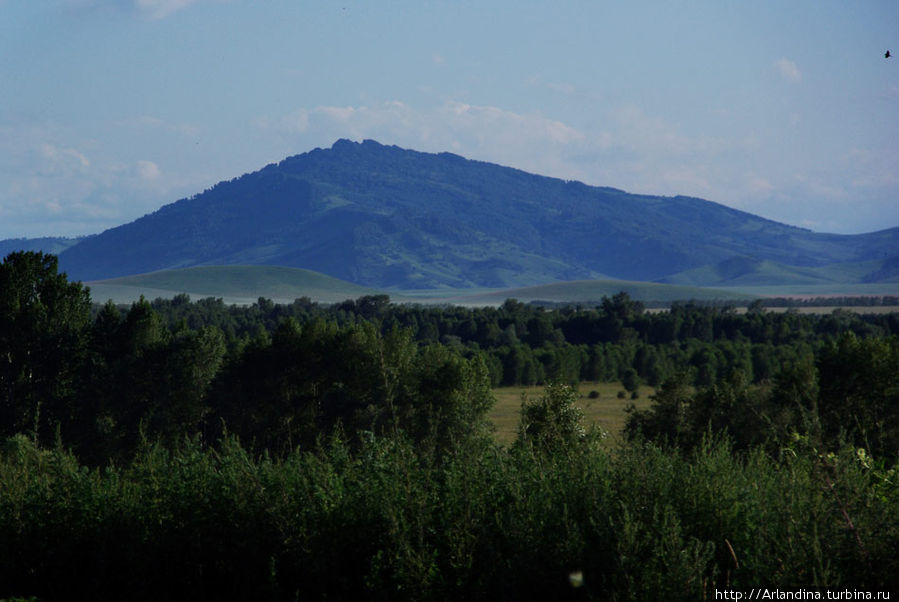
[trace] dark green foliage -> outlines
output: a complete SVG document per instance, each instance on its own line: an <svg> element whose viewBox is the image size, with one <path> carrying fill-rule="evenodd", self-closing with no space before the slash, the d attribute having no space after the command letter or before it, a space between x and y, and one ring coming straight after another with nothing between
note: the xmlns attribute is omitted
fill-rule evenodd
<svg viewBox="0 0 899 602"><path fill-rule="evenodd" d="M0 265L0 434L7 436L20 432L27 433L44 442L52 442L55 430L80 419L75 402L78 376L82 368L89 321L90 298L87 290L78 283L68 282L66 275L58 272L57 257L36 252L16 252L7 256Z"/></svg>
<svg viewBox="0 0 899 602"><path fill-rule="evenodd" d="M443 347L418 347L407 332L394 329L382 336L370 322L344 327L318 320L303 326L289 318L275 331L270 344L251 345L220 377L210 401L227 430L238 434L258 448L281 452L298 445L310 447L320 435L339 425L350 434L366 430L379 434L405 432L418 441L428 440L444 449L455 441L482 434L485 415L493 403L487 366L478 356L467 360Z"/></svg>
<svg viewBox="0 0 899 602"><path fill-rule="evenodd" d="M855 444L866 448L876 455L896 459L899 454L899 338L860 339L850 332L824 347L818 359L820 392L817 404L825 437L833 437L842 433L848 435Z"/></svg>
<svg viewBox="0 0 899 602"><path fill-rule="evenodd" d="M633 368L626 368L623 372L621 380L626 391L631 392L637 392L639 385L639 377Z"/></svg>
<svg viewBox="0 0 899 602"><path fill-rule="evenodd" d="M6 440L0 460L0 595L104 600L183 599L279 600L371 599L580 600L714 599L714 589L765 587L787 589L818 587L888 590L898 586L899 513L895 474L849 449L824 458L800 446L779 462L758 451L740 457L720 440L706 440L689 455L672 454L651 445L633 445L612 456L595 446L575 446L562 453L520 450L517 454L482 445L461 447L452 456L435 455L416 449L408 439L369 437L356 448L336 437L314 450L292 452L282 460L251 455L231 437L208 449L189 439L169 451L157 445L145 448L128 465L103 470L83 468L67 451L40 449L23 436ZM581 572L584 586L571 588L569 574Z"/></svg>
<svg viewBox="0 0 899 602"><path fill-rule="evenodd" d="M775 452L796 437L806 438L821 449L833 449L842 442L848 442L892 463L899 457L899 349L897 337L862 339L849 332L824 346L813 363L813 356L803 356L784 364L767 385L753 386L743 371L734 368L728 377L718 379L713 384L694 390L683 373L664 382L653 397L653 405L647 410L630 413L626 430L632 438L643 436L655 441L665 441L690 448L698 445L706 433L726 433L741 450L762 444Z"/></svg>
<svg viewBox="0 0 899 602"><path fill-rule="evenodd" d="M289 305L276 305L264 299L249 308L226 307L220 300L207 299L192 303L182 299L153 301L152 305L170 329L216 325L231 339L249 339L263 331L274 332L284 318L293 317L301 324L320 318L342 326L373 320L384 335L392 328L408 329L420 344L439 343L465 356L482 355L491 373L491 382L503 384L542 384L549 381L576 383L581 380L613 381L631 377L634 370L640 381L655 387L674 373L689 367L695 384L708 386L737 369L755 383L770 380L778 368L812 352L829 333L852 332L864 338L899 332L899 324L881 316L844 315L835 322L831 316L767 313L760 309L739 315L733 308L675 304L669 312L647 313L625 295L618 295L593 308L565 307L555 311L511 301L498 308L420 307L390 304L382 297L366 297L327 307L302 298Z"/></svg>
<svg viewBox="0 0 899 602"><path fill-rule="evenodd" d="M534 402L522 401L521 418L518 435L516 442L516 447L534 448L547 452L557 452L584 442L587 434L582 424L583 412L575 404L578 397L576 390L567 385L554 383L547 386L543 395Z"/></svg>

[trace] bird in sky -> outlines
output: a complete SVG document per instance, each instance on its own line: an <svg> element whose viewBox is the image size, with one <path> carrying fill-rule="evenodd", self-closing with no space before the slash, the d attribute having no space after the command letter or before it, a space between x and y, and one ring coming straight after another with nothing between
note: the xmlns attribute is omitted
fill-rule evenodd
<svg viewBox="0 0 899 602"><path fill-rule="evenodd" d="M890 58L892 56L890 51L888 49L885 53L884 58Z"/></svg>

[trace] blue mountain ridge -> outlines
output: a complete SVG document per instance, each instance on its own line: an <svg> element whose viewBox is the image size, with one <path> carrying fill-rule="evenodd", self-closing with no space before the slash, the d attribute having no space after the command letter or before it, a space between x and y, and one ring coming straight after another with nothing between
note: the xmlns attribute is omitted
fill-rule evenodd
<svg viewBox="0 0 899 602"><path fill-rule="evenodd" d="M168 269L207 265L276 265L309 269L358 284L377 288L506 287L598 278L677 281L679 273L746 257L748 266L760 264L815 268L865 261L869 272L852 278L893 277L895 257L899 256L899 228L858 235L821 234L776 222L699 198L642 195L548 177L445 153L425 153L368 141L339 140L330 148L312 150L217 185L193 197L181 199L139 219L81 240L60 253L60 267L76 279L95 280ZM712 279L722 270L707 270Z"/></svg>

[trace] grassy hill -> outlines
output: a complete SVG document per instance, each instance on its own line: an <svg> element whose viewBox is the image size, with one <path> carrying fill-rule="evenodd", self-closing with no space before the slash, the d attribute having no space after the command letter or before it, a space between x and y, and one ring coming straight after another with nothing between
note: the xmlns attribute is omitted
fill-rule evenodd
<svg viewBox="0 0 899 602"><path fill-rule="evenodd" d="M383 290L360 286L308 270L276 266L201 266L88 282L93 300L100 303L110 299L118 303L130 303L142 295L148 299L169 298L184 292L195 299L209 297L222 298L226 303L249 304L262 297L281 303L287 303L304 296L323 303L332 303L374 294L389 294L395 302L444 303L474 306L500 305L510 297L523 302L544 301L583 303L597 302L603 297L626 291L632 298L644 301L703 300L721 299L736 300L754 297L746 293L703 288L616 280L574 281L505 289L444 289L424 291L408 290Z"/></svg>
<svg viewBox="0 0 899 602"><path fill-rule="evenodd" d="M899 282L899 257L855 262L834 263L822 266L809 266L803 267L787 265L772 261L745 257L734 257L713 265L709 265L689 270L660 279L660 282L693 286L734 287L771 287L820 286L824 288L845 285L868 284L883 284Z"/></svg>
<svg viewBox="0 0 899 602"><path fill-rule="evenodd" d="M96 302L104 302L109 299L119 303L130 303L142 295L150 299L160 297L169 298L182 293L189 294L192 298L221 297L226 303L241 304L253 303L261 296L280 303L289 303L300 297L306 296L318 302L332 303L380 292L308 270L275 266L204 266L183 269L162 271L97 281L85 282L90 287L92 299Z"/></svg>

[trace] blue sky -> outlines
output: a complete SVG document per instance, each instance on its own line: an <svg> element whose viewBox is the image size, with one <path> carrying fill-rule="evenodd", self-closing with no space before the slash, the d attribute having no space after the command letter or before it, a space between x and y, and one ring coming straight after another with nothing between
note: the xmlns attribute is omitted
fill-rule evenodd
<svg viewBox="0 0 899 602"><path fill-rule="evenodd" d="M899 2L846 0L630 2L435 1L161 0L0 0L0 238L90 234L132 220L165 204L289 156L332 144L337 138L366 139L427 151L446 151L544 174L648 194L697 196L816 231L855 233L899 226L899 57L884 59L885 49L899 54Z"/></svg>

